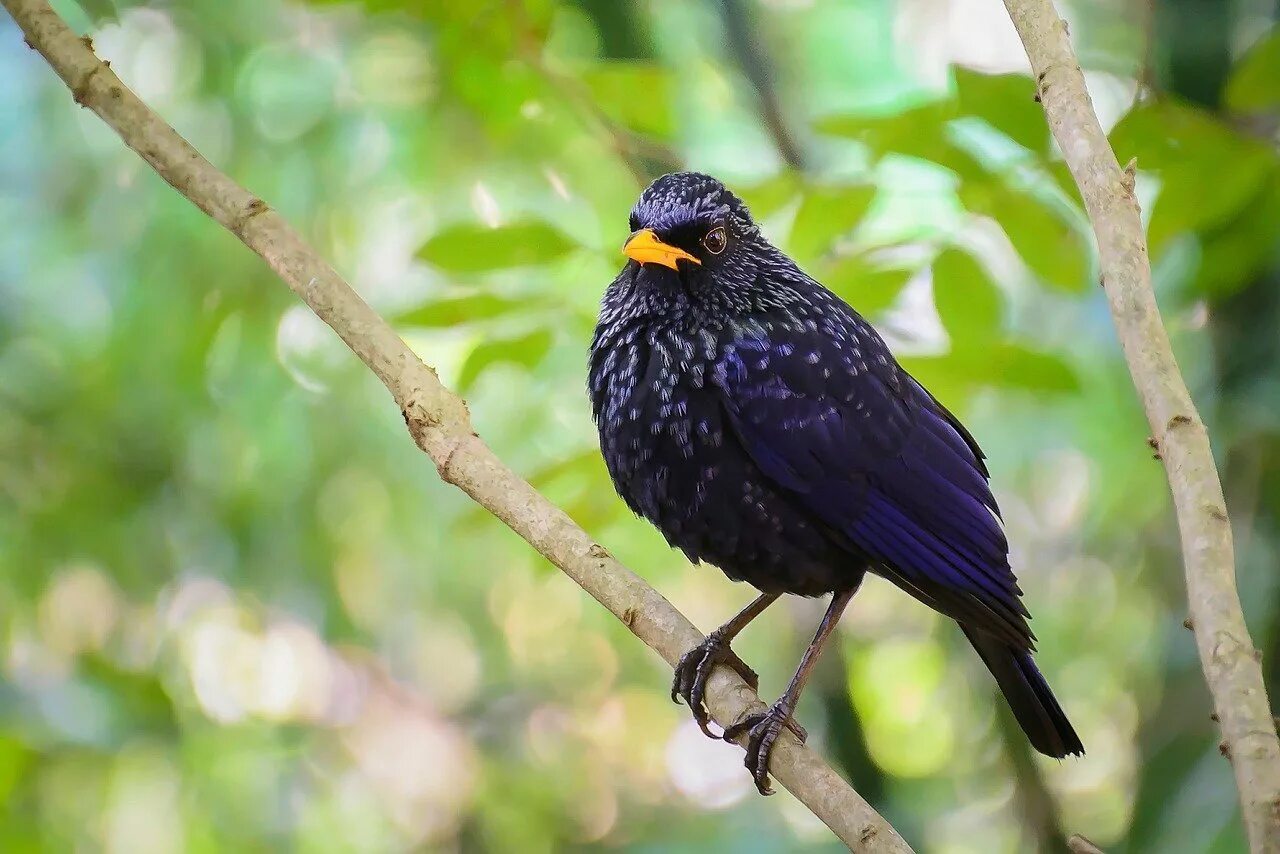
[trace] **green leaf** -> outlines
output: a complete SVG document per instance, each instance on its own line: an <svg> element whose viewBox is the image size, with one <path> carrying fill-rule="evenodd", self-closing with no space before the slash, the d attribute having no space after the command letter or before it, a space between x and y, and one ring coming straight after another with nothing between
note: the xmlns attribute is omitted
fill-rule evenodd
<svg viewBox="0 0 1280 854"><path fill-rule="evenodd" d="M836 293L865 315L873 315L886 309L895 301L915 271L908 269L878 266L863 254L840 259L821 270L818 277L824 285Z"/></svg>
<svg viewBox="0 0 1280 854"><path fill-rule="evenodd" d="M611 61L594 66L583 74L583 80L591 91L593 101L608 117L633 130L661 137L670 137L675 129L671 79L668 72L652 64L633 62Z"/></svg>
<svg viewBox="0 0 1280 854"><path fill-rule="evenodd" d="M788 245L792 255L802 262L812 261L827 252L836 238L848 234L863 218L878 192L873 184L837 187L815 187L808 190L804 196L792 227Z"/></svg>
<svg viewBox="0 0 1280 854"><path fill-rule="evenodd" d="M529 483L541 491L560 478L577 475L595 475L603 471L601 454L593 447L542 467L529 476Z"/></svg>
<svg viewBox="0 0 1280 854"><path fill-rule="evenodd" d="M1050 392L1073 392L1079 390L1079 381L1069 364L1057 355L1031 349L1014 343L1003 343L993 348L990 354L991 381L998 385Z"/></svg>
<svg viewBox="0 0 1280 854"><path fill-rule="evenodd" d="M578 246L559 230L542 222L527 221L493 228L474 223L453 224L430 238L418 251L418 257L446 271L456 273L474 273L543 264L556 260Z"/></svg>
<svg viewBox="0 0 1280 854"><path fill-rule="evenodd" d="M823 133L857 140L863 143L876 155L898 153L933 160L939 148L945 145L944 132L946 123L957 115L954 102L943 99L926 102L919 106L902 111L879 115L855 114L828 117L816 122L816 129Z"/></svg>
<svg viewBox="0 0 1280 854"><path fill-rule="evenodd" d="M1021 389L1043 394L1076 392L1081 388L1076 374L1067 362L1055 354L1034 350L1019 344L1000 342L984 348L956 351L944 356L903 358L901 362L916 378L933 391L946 390L946 397L966 395L977 388L990 386Z"/></svg>
<svg viewBox="0 0 1280 854"><path fill-rule="evenodd" d="M1164 98L1158 101L1144 102L1129 112L1113 127L1110 138L1119 160L1125 162L1132 157L1137 157L1140 168L1157 171L1202 165L1201 161L1215 162L1219 172L1226 161L1219 158L1256 152L1270 153L1266 145L1239 133L1208 112L1172 98Z"/></svg>
<svg viewBox="0 0 1280 854"><path fill-rule="evenodd" d="M1263 190L1232 222L1203 236L1201 240L1201 252L1194 284L1200 292L1211 297L1220 297L1234 292L1255 279L1277 254L1276 223L1280 222L1280 172L1274 174Z"/></svg>
<svg viewBox="0 0 1280 854"><path fill-rule="evenodd" d="M1188 160L1196 161L1217 155L1230 154L1240 146L1241 138L1210 114L1194 106L1170 97L1139 104L1123 116L1113 128L1109 137L1121 163L1137 156L1140 168L1157 171L1185 166Z"/></svg>
<svg viewBox="0 0 1280 854"><path fill-rule="evenodd" d="M982 182L966 182L960 186L959 195L967 210L994 218L1002 227L1018 254L1039 279L1059 289L1075 293L1082 293L1088 288L1092 266L1092 251L1083 233L1045 200L1038 199L1033 193L1012 188L998 179Z"/></svg>
<svg viewBox="0 0 1280 854"><path fill-rule="evenodd" d="M118 727L140 733L176 735L176 721L173 700L155 675L144 671L134 671L119 668L116 663L95 653L78 659L78 668L81 678L98 688L102 696L109 698L114 711L115 722Z"/></svg>
<svg viewBox="0 0 1280 854"><path fill-rule="evenodd" d="M881 115L854 114L828 117L817 122L816 129L824 133L856 140L866 145L875 160L891 154L913 157L935 163L963 176L981 173L984 169L966 151L951 142L946 131L947 123L958 116L957 103L950 99L940 99L900 112Z"/></svg>
<svg viewBox="0 0 1280 854"><path fill-rule="evenodd" d="M1244 113L1264 112L1280 105L1280 29L1273 29L1270 34L1253 46L1237 64L1228 81L1225 91L1225 101L1230 111Z"/></svg>
<svg viewBox="0 0 1280 854"><path fill-rule="evenodd" d="M466 395L485 370L497 364L507 364L532 369L538 365L550 350L553 336L549 330L541 329L520 337L502 340L485 341L474 348L461 367L458 378L458 391Z"/></svg>
<svg viewBox="0 0 1280 854"><path fill-rule="evenodd" d="M1276 169L1276 157L1268 147L1235 131L1212 115L1189 105L1168 99L1140 106L1122 118L1112 131L1111 140L1121 162L1137 156L1139 168L1159 174L1162 185L1151 214L1149 237L1151 252L1155 256L1174 238L1185 232L1216 229L1231 221L1254 200Z"/></svg>
<svg viewBox="0 0 1280 854"><path fill-rule="evenodd" d="M1202 172L1189 168L1167 170L1151 214L1148 237L1152 253L1157 254L1174 238L1187 231L1205 231L1220 228L1234 219L1256 199L1272 173L1276 172L1276 164L1267 156L1249 156L1243 153L1232 161L1230 168L1217 167L1213 172Z"/></svg>
<svg viewBox="0 0 1280 854"><path fill-rule="evenodd" d="M982 264L967 252L952 247L940 253L933 263L933 288L935 304L944 325L952 341L953 351L988 347L1001 336L1003 305L1002 294L991 280Z"/></svg>
<svg viewBox="0 0 1280 854"><path fill-rule="evenodd" d="M510 314L528 312L530 303L486 293L477 293L463 296L447 297L430 302L395 317L394 322L404 325L423 327L454 327L477 321L488 320Z"/></svg>
<svg viewBox="0 0 1280 854"><path fill-rule="evenodd" d="M800 183L795 174L789 171L783 171L758 184L740 189L738 194L746 204L757 221L769 217L797 197L801 190Z"/></svg>
<svg viewBox="0 0 1280 854"><path fill-rule="evenodd" d="M1045 154L1050 151L1050 136L1047 123L1040 105L1035 101L1036 85L1030 77L1019 74L985 74L957 65L954 70L959 108L962 114L981 118L1015 142L1036 153Z"/></svg>

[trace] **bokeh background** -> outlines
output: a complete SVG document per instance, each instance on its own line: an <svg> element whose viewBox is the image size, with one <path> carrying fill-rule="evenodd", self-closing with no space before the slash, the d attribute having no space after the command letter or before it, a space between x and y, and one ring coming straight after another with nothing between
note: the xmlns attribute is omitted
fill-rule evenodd
<svg viewBox="0 0 1280 854"><path fill-rule="evenodd" d="M582 0L294 2L283 0L70 0L54 4L122 78L216 164L287 214L470 403L478 431L501 455L707 630L751 597L711 568L691 568L614 497L595 449L582 380L597 298L618 267L630 204L648 179L680 166L712 171L744 194L770 237L879 325L909 368L965 419L987 449L1047 673L1090 750L1083 760L1058 763L1033 756L955 628L882 582L866 583L799 710L816 746L920 849L929 852L1060 851L1064 832L1082 832L1115 853L1243 851L1229 764L1221 756L1190 634L1171 501L1113 333L1081 204L1047 134L1020 46L997 0ZM836 851L837 842L788 794L760 801L733 748L707 741L666 695L669 669L512 533L437 479L381 387L249 252L168 188L65 90L0 13L0 849L7 851ZM1160 303L1183 369L1211 430L1236 533L1242 598L1274 694L1280 691L1280 156L1280 38L1275 0L1077 0L1061 3L1121 163L1136 155ZM799 600L770 611L738 641L770 698L781 691L823 607Z"/></svg>

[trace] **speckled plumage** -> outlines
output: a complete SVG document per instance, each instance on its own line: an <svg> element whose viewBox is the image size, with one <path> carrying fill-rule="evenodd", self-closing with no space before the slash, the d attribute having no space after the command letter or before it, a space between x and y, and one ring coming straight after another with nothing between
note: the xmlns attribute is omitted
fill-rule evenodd
<svg viewBox="0 0 1280 854"><path fill-rule="evenodd" d="M1083 749L1030 657L1033 644L981 451L963 426L898 364L872 326L765 240L741 201L711 176L679 172L659 179L642 194L631 215L631 230L650 229L663 241L697 256L674 269L630 260L605 293L590 356L589 389L605 462L621 498L692 560L709 562L764 592L813 596L855 589L867 571L881 575L929 606L957 620L995 675L1036 748L1056 756ZM727 229L727 250L712 255L699 242L715 226Z"/></svg>

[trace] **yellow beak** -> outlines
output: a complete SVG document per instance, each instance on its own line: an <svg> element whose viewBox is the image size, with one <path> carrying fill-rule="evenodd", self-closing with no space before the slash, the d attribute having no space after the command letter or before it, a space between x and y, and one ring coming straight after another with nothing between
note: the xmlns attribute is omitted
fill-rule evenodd
<svg viewBox="0 0 1280 854"><path fill-rule="evenodd" d="M696 257L681 249L663 242L649 229L643 229L634 233L623 247L623 252L630 258L642 264L651 263L660 264L674 270L678 269L677 264L678 259L684 259L696 264L701 263Z"/></svg>

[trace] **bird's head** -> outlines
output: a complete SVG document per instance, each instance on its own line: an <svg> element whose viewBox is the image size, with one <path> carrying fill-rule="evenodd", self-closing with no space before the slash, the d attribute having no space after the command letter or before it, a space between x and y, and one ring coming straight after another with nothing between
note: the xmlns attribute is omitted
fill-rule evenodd
<svg viewBox="0 0 1280 854"><path fill-rule="evenodd" d="M683 172L663 175L643 191L630 216L631 234L623 249L625 254L648 271L661 274L665 271L665 277L696 281L731 274L742 267L760 239L759 232L743 202L715 178L700 173Z"/></svg>

